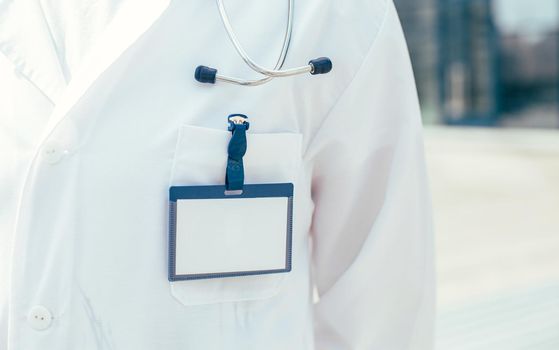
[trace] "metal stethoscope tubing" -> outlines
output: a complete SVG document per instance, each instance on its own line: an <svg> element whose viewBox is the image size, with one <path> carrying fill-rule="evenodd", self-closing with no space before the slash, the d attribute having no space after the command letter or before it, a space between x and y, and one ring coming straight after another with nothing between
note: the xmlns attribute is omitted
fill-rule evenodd
<svg viewBox="0 0 559 350"><path fill-rule="evenodd" d="M273 70L266 69L253 61L242 47L236 36L231 24L222 0L216 0L221 19L229 38L237 52L248 66L255 71L266 76L264 78L253 80L244 79L218 74L216 69L204 66L197 66L195 74L196 80L203 83L209 83L213 84L217 81L219 81L246 86L254 86L261 85L268 82L275 77L286 77L306 73L310 73L314 75L327 73L331 70L332 66L330 59L324 57L311 60L308 65L282 70L283 65L290 46L293 24L294 0L288 0L288 12L286 29L281 52L276 64Z"/></svg>
<svg viewBox="0 0 559 350"><path fill-rule="evenodd" d="M281 51L275 66L274 71L282 68L286 58L289 48L292 34L293 22L293 0L288 0L288 12L286 28ZM249 67L252 67L249 57L239 44L235 34L231 29L231 25L229 20L222 0L217 0L218 8L220 12L220 16L228 34L235 48ZM254 80L250 80L225 76L216 73L216 80L240 85L251 86L256 86L265 84L274 78L270 76Z"/></svg>

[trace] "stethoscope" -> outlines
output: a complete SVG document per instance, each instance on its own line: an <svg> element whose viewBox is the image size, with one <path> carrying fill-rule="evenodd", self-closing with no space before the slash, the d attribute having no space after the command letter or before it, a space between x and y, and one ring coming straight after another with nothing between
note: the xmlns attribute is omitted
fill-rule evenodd
<svg viewBox="0 0 559 350"><path fill-rule="evenodd" d="M246 86L256 86L264 84L277 77L285 77L308 73L313 75L329 73L332 68L332 63L330 59L326 57L322 57L310 60L308 64L304 66L286 69L282 69L287 54L290 46L293 24L293 14L294 0L288 0L288 9L287 24L281 52L274 69L270 70L259 65L252 60L241 46L234 32L222 0L216 0L222 22L226 30L227 34L235 49L247 65L256 72L266 76L262 78L252 80L233 77L222 75L217 73L217 69L201 65L196 68L195 73L195 79L202 83L209 83L214 84L219 81Z"/></svg>

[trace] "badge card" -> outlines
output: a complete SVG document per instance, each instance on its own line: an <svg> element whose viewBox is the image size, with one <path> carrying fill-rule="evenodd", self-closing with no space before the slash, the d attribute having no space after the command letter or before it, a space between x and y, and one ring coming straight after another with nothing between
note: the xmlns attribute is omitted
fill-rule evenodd
<svg viewBox="0 0 559 350"><path fill-rule="evenodd" d="M174 186L169 189L169 281L175 281L290 272L291 268L293 198L293 183L281 183L279 184L245 184L242 191L228 193L225 186Z"/></svg>

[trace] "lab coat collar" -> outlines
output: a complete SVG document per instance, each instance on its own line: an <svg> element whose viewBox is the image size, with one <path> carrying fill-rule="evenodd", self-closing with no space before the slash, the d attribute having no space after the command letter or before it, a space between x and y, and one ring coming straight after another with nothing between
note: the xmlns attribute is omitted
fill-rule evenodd
<svg viewBox="0 0 559 350"><path fill-rule="evenodd" d="M56 105L47 127L47 133L58 124L93 84L102 73L106 70L135 42L140 38L163 13L170 4L170 0L143 0L139 1L128 1L116 15L83 62L61 97L60 103Z"/></svg>
<svg viewBox="0 0 559 350"><path fill-rule="evenodd" d="M71 109L87 91L100 75L114 63L162 14L169 5L171 0L148 0L128 1L115 16L88 55L69 83L66 82L49 29L38 2L29 0L0 0L0 49L14 64L19 73L23 74L53 102L55 106L45 131L45 137Z"/></svg>
<svg viewBox="0 0 559 350"><path fill-rule="evenodd" d="M5 0L0 2L0 51L14 64L14 68L19 75L23 75L54 103L58 100L64 90L66 83L52 38L40 5L38 1L18 0Z"/></svg>

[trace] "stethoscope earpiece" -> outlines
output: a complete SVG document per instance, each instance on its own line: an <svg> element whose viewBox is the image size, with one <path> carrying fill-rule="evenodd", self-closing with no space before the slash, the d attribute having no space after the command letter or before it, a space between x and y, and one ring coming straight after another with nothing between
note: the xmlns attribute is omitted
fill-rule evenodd
<svg viewBox="0 0 559 350"><path fill-rule="evenodd" d="M322 57L309 61L309 65L313 68L312 69L310 73L313 75L321 74L325 74L331 71L332 67L332 62L329 58L325 57Z"/></svg>
<svg viewBox="0 0 559 350"><path fill-rule="evenodd" d="M201 65L196 68L195 73L195 78L198 82L202 83L206 83L215 84L216 81L217 69Z"/></svg>
<svg viewBox="0 0 559 350"><path fill-rule="evenodd" d="M314 75L325 74L331 71L332 67L332 61L326 57L322 57L311 60L308 64L304 66L286 69L282 69L290 44L293 25L293 16L294 0L288 0L288 8L287 25L281 52L274 69L271 70L263 67L254 62L243 49L234 32L222 0L216 0L222 22L226 30L227 34L235 49L244 61L252 70L265 76L263 78L252 80L236 78L217 74L217 70L206 66L198 66L195 71L195 78L198 82L214 84L218 81L221 81L244 86L257 86L268 82L276 77L284 77L307 73Z"/></svg>

